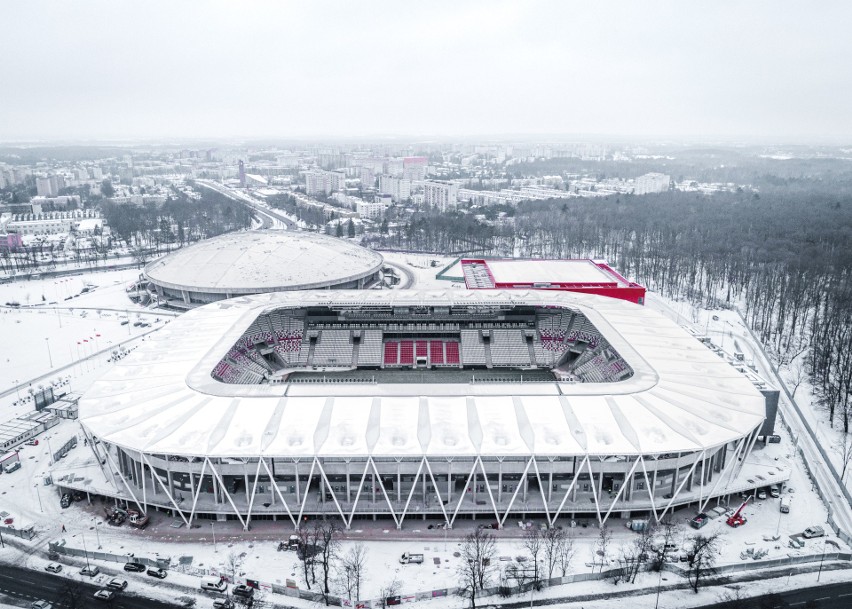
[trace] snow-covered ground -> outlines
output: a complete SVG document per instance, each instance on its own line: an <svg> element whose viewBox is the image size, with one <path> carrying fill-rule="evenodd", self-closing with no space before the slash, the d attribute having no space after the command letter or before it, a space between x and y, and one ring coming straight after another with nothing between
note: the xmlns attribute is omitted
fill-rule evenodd
<svg viewBox="0 0 852 609"><path fill-rule="evenodd" d="M0 477L2 507L19 527L33 524L40 533L32 543L44 550L48 541L65 538L68 545L122 554L130 552L147 556L193 556L192 568L221 570L230 552L245 555L240 574L269 583L285 583L288 578L305 587L299 563L293 553L276 551L277 542L293 532L284 522L256 521L250 532L243 532L238 522L202 522L199 529L174 528L164 514L152 513L152 525L144 531L106 525L103 520L103 504L80 502L61 510L55 487L44 485L45 474L49 473L48 452L78 434L79 445L66 458L69 464L94 460L81 438L77 422L64 421L39 438L39 447L24 447L21 453L22 470ZM138 276L138 271L119 271L0 285L0 302L17 299L21 304L56 301L61 309L4 310L0 315L0 330L4 339L0 352L0 390L12 385L15 379L25 382L51 372L46 345L49 339L53 369L72 364L92 351L88 345L94 341L96 350L143 339L139 335L163 326L172 315L132 305L125 295L125 286ZM466 521L450 532L430 530L411 519L400 532L381 522L356 521L343 542L343 550L362 541L368 549L367 579L362 597L376 597L380 588L396 577L402 584L401 593L412 593L455 586L460 538L478 523ZM732 530L719 519L710 522L702 532L722 531L724 540L720 564L740 563L740 553L749 548L768 550L767 558L778 558L794 553L817 554L823 550L823 541L809 542L802 551L787 547L788 536L799 533L807 526L825 523L827 514L793 449L792 439L784 437L781 444L757 446L752 459L755 465L790 464L793 468L784 494L792 500L791 514L780 514L778 498L758 501L745 509L748 525ZM724 350L747 349L738 317L732 312L695 312L652 296L647 303L711 336ZM453 258L384 252L388 261L405 266L415 276L417 288L448 288L454 284L434 277ZM587 520L587 527L572 528L576 550L572 572L588 572L599 529ZM56 374L70 377L71 390L83 392L110 364L105 355L85 364L76 364ZM497 533L498 555L513 558L523 553L520 543L521 530L515 526ZM613 587L609 582L587 582L536 593L537 597L603 592ZM718 599L718 591L694 595L690 592L667 593L663 606L688 606ZM0 410L7 419L31 408L30 403L21 404L14 392L0 399ZM617 555L619 546L630 542L634 534L613 519L612 558ZM682 509L675 514L680 545L691 532L685 523L694 513ZM397 557L405 552L424 552L427 561L422 565L400 565ZM196 588L198 575L171 573L168 582ZM146 594L174 599L174 590L145 581ZM430 600L432 606L459 607L466 604L459 598ZM749 594L774 589L771 582L748 584ZM35 552L27 559L34 568L43 568L44 552ZM654 596L631 600L631 606L646 607L654 603ZM92 291L66 302L64 297L78 293L88 284L99 286ZM140 314L154 326L141 329L132 325ZM848 578L848 572L823 574L823 581ZM280 603L299 606L312 604L278 596ZM66 467L65 459L53 467L58 476ZM801 386L796 396L801 401L809 388ZM814 576L793 576L791 585ZM100 566L109 570L121 566L107 563ZM585 607L605 606L587 601ZM124 317L132 322L121 326Z"/></svg>

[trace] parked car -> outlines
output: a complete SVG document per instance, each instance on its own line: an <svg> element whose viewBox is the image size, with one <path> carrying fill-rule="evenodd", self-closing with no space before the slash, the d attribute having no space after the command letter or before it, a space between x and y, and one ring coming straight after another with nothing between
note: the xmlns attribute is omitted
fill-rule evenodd
<svg viewBox="0 0 852 609"><path fill-rule="evenodd" d="M124 570L128 572L142 572L146 570L146 566L143 563L129 562L124 565Z"/></svg>
<svg viewBox="0 0 852 609"><path fill-rule="evenodd" d="M230 598L218 598L213 601L213 609L233 609L234 605Z"/></svg>
<svg viewBox="0 0 852 609"><path fill-rule="evenodd" d="M757 494L757 498L761 500L765 500L767 497L767 493L765 489L760 489Z"/></svg>
<svg viewBox="0 0 852 609"><path fill-rule="evenodd" d="M802 533L803 537L808 538L813 538L825 536L825 532L822 526L813 526L808 528Z"/></svg>
<svg viewBox="0 0 852 609"><path fill-rule="evenodd" d="M776 434L774 435L769 435L768 438L768 443L780 443L781 441L781 436Z"/></svg>
<svg viewBox="0 0 852 609"><path fill-rule="evenodd" d="M699 513L690 520L690 524L693 528L697 529L701 528L707 524L709 520L709 516L705 513Z"/></svg>
<svg viewBox="0 0 852 609"><path fill-rule="evenodd" d="M7 474L14 472L21 468L21 462L19 461L5 466L4 471Z"/></svg>
<svg viewBox="0 0 852 609"><path fill-rule="evenodd" d="M200 583L200 590L214 592L223 594L227 592L227 582L221 576L204 576Z"/></svg>
<svg viewBox="0 0 852 609"><path fill-rule="evenodd" d="M28 441L27 440L26 445L33 446L38 446L39 442L37 439L32 439Z"/></svg>
<svg viewBox="0 0 852 609"><path fill-rule="evenodd" d="M789 513L790 511L790 502L789 498L783 498L780 502L779 508L781 513Z"/></svg>
<svg viewBox="0 0 852 609"><path fill-rule="evenodd" d="M111 590L103 589L99 589L93 594L94 598L99 600L106 601L112 601L115 597L115 592Z"/></svg>
<svg viewBox="0 0 852 609"><path fill-rule="evenodd" d="M127 588L128 582L124 580L117 578L112 578L106 585L106 587L112 590L123 590Z"/></svg>
<svg viewBox="0 0 852 609"><path fill-rule="evenodd" d="M780 497L780 487L777 485L772 485L770 488L770 495L772 498L776 498Z"/></svg>
<svg viewBox="0 0 852 609"><path fill-rule="evenodd" d="M99 566L87 566L80 570L80 574L90 577L96 577L100 572Z"/></svg>
<svg viewBox="0 0 852 609"><path fill-rule="evenodd" d="M71 502L71 496L67 493L62 495L60 502L60 504L63 509L69 507Z"/></svg>
<svg viewBox="0 0 852 609"><path fill-rule="evenodd" d="M235 596L239 596L245 598L251 598L254 593L254 589L244 584L233 586L232 593Z"/></svg>
<svg viewBox="0 0 852 609"><path fill-rule="evenodd" d="M46 571L53 573L59 573L62 569L62 565L56 563L50 562L45 568Z"/></svg>
<svg viewBox="0 0 852 609"><path fill-rule="evenodd" d="M147 569L147 575L161 579L167 578L167 572L165 569L152 567Z"/></svg>
<svg viewBox="0 0 852 609"><path fill-rule="evenodd" d="M35 600L30 605L31 609L52 609L52 604L45 600Z"/></svg>

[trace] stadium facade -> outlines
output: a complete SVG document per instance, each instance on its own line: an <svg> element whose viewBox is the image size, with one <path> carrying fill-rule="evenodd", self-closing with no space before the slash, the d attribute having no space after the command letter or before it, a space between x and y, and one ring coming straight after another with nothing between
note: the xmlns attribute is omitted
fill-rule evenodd
<svg viewBox="0 0 852 609"><path fill-rule="evenodd" d="M347 528L359 518L387 518L400 527L414 518L453 523L460 518L478 518L503 525L511 518L544 518L550 524L581 515L604 522L609 518L648 515L659 520L680 505L706 506L711 500L756 486L748 461L765 416L764 396L736 369L674 323L650 309L616 299L558 291L409 291L293 291L241 297L194 309L156 333L92 385L79 404L81 425L95 458L85 476L54 476L57 485L169 512L189 524L200 518L237 519L247 528L256 519L281 519L296 527L306 517L338 517Z"/></svg>
<svg viewBox="0 0 852 609"><path fill-rule="evenodd" d="M179 250L146 265L143 274L163 306L186 309L242 295L306 289L361 289L370 287L380 281L383 259L380 254L347 241L315 233L288 231L261 230L227 233Z"/></svg>

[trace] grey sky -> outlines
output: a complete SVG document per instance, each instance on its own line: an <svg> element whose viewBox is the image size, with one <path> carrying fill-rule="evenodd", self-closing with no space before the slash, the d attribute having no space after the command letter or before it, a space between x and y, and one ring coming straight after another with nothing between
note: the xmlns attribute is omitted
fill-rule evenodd
<svg viewBox="0 0 852 609"><path fill-rule="evenodd" d="M390 134L433 136L508 134L580 134L819 138L852 136L852 2L462 2L213 2L124 2L111 0L71 2L16 1L3 3L0 42L0 139L129 138L340 136Z"/></svg>

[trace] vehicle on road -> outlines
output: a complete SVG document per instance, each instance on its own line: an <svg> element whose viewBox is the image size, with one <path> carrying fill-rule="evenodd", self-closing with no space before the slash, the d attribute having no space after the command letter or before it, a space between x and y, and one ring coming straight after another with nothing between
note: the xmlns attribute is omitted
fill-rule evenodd
<svg viewBox="0 0 852 609"><path fill-rule="evenodd" d="M115 592L111 590L103 589L99 589L93 594L94 598L99 600L106 601L112 601L115 597Z"/></svg>
<svg viewBox="0 0 852 609"><path fill-rule="evenodd" d="M21 468L21 464L19 460L18 462L13 463L6 466L5 465L4 472L7 474L14 472Z"/></svg>
<svg viewBox="0 0 852 609"><path fill-rule="evenodd" d="M147 575L161 579L167 578L167 572L165 569L152 567L147 569Z"/></svg>
<svg viewBox="0 0 852 609"><path fill-rule="evenodd" d="M92 577L97 576L100 572L99 566L87 566L80 570L80 574L85 576Z"/></svg>
<svg viewBox="0 0 852 609"><path fill-rule="evenodd" d="M825 532L822 526L813 526L807 528L802 534L803 537L808 538L813 538L825 536Z"/></svg>
<svg viewBox="0 0 852 609"><path fill-rule="evenodd" d="M125 580L118 578L112 578L106 585L107 588L113 590L123 590L127 588L128 582Z"/></svg>
<svg viewBox="0 0 852 609"><path fill-rule="evenodd" d="M733 528L737 528L747 523L747 519L741 514L751 498L749 495L743 502L737 510L732 515L728 517L726 521L727 525Z"/></svg>
<svg viewBox="0 0 852 609"><path fill-rule="evenodd" d="M130 572L142 572L146 570L146 567L143 563L129 562L124 565L124 570Z"/></svg>
<svg viewBox="0 0 852 609"><path fill-rule="evenodd" d="M213 601L213 609L233 609L234 605L230 598L218 598Z"/></svg>
<svg viewBox="0 0 852 609"><path fill-rule="evenodd" d="M59 573L62 569L62 565L56 563L50 562L45 568L46 571L53 573Z"/></svg>
<svg viewBox="0 0 852 609"><path fill-rule="evenodd" d="M399 560L400 564L422 564L424 561L424 555L411 553L406 552L402 554Z"/></svg>
<svg viewBox="0 0 852 609"><path fill-rule="evenodd" d="M232 590L233 595L245 598L249 598L253 597L254 589L244 584L235 586Z"/></svg>
<svg viewBox="0 0 852 609"><path fill-rule="evenodd" d="M710 518L706 513L699 513L690 520L690 526L696 529L700 529L708 523Z"/></svg>
<svg viewBox="0 0 852 609"><path fill-rule="evenodd" d="M227 583L222 576L207 576L202 578L200 585L201 590L219 593L227 593Z"/></svg>

